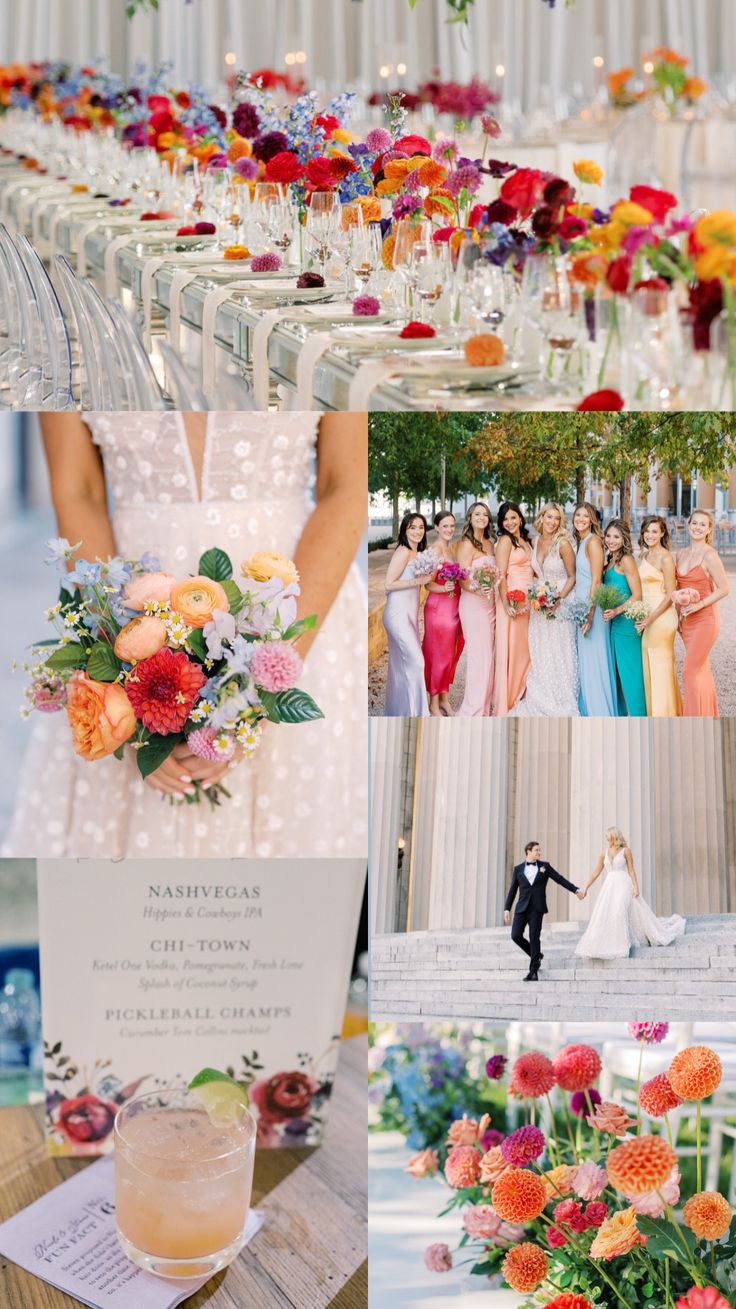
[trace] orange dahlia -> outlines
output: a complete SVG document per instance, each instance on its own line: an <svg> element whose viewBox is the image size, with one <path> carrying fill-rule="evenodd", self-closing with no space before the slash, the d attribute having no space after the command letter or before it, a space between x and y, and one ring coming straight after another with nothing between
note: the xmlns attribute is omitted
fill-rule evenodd
<svg viewBox="0 0 736 1309"><path fill-rule="evenodd" d="M449 1185L456 1189L470 1187L479 1180L481 1156L477 1149L469 1145L458 1145L449 1151L445 1165L445 1176Z"/></svg>
<svg viewBox="0 0 736 1309"><path fill-rule="evenodd" d="M502 1269L505 1279L511 1288L520 1293L529 1293L534 1291L547 1276L549 1265L548 1257L541 1248L530 1242L523 1242L509 1250L503 1263Z"/></svg>
<svg viewBox="0 0 736 1309"><path fill-rule="evenodd" d="M586 1044L566 1046L554 1059L552 1066L558 1085L568 1092L583 1091L591 1087L601 1072L601 1060L596 1050Z"/></svg>
<svg viewBox="0 0 736 1309"><path fill-rule="evenodd" d="M639 1095L639 1102L642 1108L651 1117L658 1118L663 1116L675 1108L682 1104L682 1099L674 1091L666 1073L661 1073L644 1083L641 1087Z"/></svg>
<svg viewBox="0 0 736 1309"><path fill-rule="evenodd" d="M718 1192L702 1192L691 1197L686 1203L683 1210L683 1217L686 1225L700 1240L719 1241L729 1232L733 1212L729 1202Z"/></svg>
<svg viewBox="0 0 736 1309"><path fill-rule="evenodd" d="M125 690L137 717L150 732L164 735L180 731L184 726L206 680L206 676L199 665L191 661L183 651L176 652L164 647L155 655L138 663L125 682Z"/></svg>
<svg viewBox="0 0 736 1309"><path fill-rule="evenodd" d="M512 1069L509 1086L510 1093L520 1098L539 1098L549 1093L556 1083L552 1063L547 1056L537 1052L530 1052L519 1056Z"/></svg>
<svg viewBox="0 0 736 1309"><path fill-rule="evenodd" d="M547 1303L546 1309L594 1309L592 1303L584 1296L574 1293L564 1292Z"/></svg>
<svg viewBox="0 0 736 1309"><path fill-rule="evenodd" d="M700 1101L712 1095L719 1085L722 1077L722 1064L717 1054L707 1046L692 1046L678 1052L673 1059L667 1074L670 1083L674 1092L684 1100Z"/></svg>
<svg viewBox="0 0 736 1309"><path fill-rule="evenodd" d="M677 1163L676 1153L666 1141L657 1136L642 1136L624 1142L609 1153L606 1163L606 1170L610 1183L623 1194L630 1198L656 1191L665 1185Z"/></svg>
<svg viewBox="0 0 736 1309"><path fill-rule="evenodd" d="M492 1203L495 1210L504 1221L514 1223L528 1223L539 1217L547 1204L547 1189L544 1180L537 1174L524 1169L509 1167L493 1186L492 1193Z"/></svg>
<svg viewBox="0 0 736 1309"><path fill-rule="evenodd" d="M637 1226L635 1209L631 1207L615 1213L605 1220L599 1229L589 1251L590 1257L608 1260L627 1253L637 1246L642 1246L646 1243Z"/></svg>

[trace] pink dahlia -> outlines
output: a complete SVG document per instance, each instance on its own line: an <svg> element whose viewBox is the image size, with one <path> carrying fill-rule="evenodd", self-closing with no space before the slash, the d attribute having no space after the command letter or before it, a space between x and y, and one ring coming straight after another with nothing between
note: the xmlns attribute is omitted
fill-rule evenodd
<svg viewBox="0 0 736 1309"><path fill-rule="evenodd" d="M250 671L257 685L267 691L275 693L289 689L295 686L303 667L301 658L292 645L287 641L260 642L256 647L250 661Z"/></svg>
<svg viewBox="0 0 736 1309"><path fill-rule="evenodd" d="M628 1031L635 1040L647 1043L661 1043L666 1037L669 1031L669 1022L633 1022L628 1024Z"/></svg>
<svg viewBox="0 0 736 1309"><path fill-rule="evenodd" d="M220 735L210 727L202 727L189 734L187 738L187 744L194 755L209 761L218 762L229 760L235 752L235 741L229 736L224 748L217 748L215 744Z"/></svg>
<svg viewBox="0 0 736 1309"><path fill-rule="evenodd" d="M441 1273L452 1269L452 1256L449 1247L444 1243L436 1243L429 1246L425 1252L424 1257L425 1266L431 1271Z"/></svg>
<svg viewBox="0 0 736 1309"><path fill-rule="evenodd" d="M203 670L182 651L174 652L166 647L151 657L140 661L125 680L125 691L137 717L150 732L163 735L180 731L184 726L206 680Z"/></svg>
<svg viewBox="0 0 736 1309"><path fill-rule="evenodd" d="M596 1050L588 1045L577 1044L565 1047L555 1058L552 1065L558 1085L569 1092L582 1091L590 1088L601 1072L601 1060Z"/></svg>
<svg viewBox="0 0 736 1309"><path fill-rule="evenodd" d="M282 265L281 257L275 252L268 252L253 257L251 261L251 270L254 272L265 272L278 271Z"/></svg>
<svg viewBox="0 0 736 1309"><path fill-rule="evenodd" d="M510 1082L510 1092L520 1098L537 1098L548 1094L555 1084L555 1076L552 1062L543 1054L536 1052L529 1052L520 1056L513 1066Z"/></svg>
<svg viewBox="0 0 736 1309"><path fill-rule="evenodd" d="M682 1099L673 1090L666 1073L660 1073L642 1085L639 1094L639 1104L650 1117L662 1117L683 1103Z"/></svg>
<svg viewBox="0 0 736 1309"><path fill-rule="evenodd" d="M573 1190L582 1200L595 1201L602 1194L608 1183L607 1175L605 1169L591 1161L587 1161L577 1167L572 1182Z"/></svg>
<svg viewBox="0 0 736 1309"><path fill-rule="evenodd" d="M502 1155L508 1164L518 1167L523 1167L542 1156L546 1142L544 1133L534 1125L526 1125L516 1130L502 1141L500 1147Z"/></svg>

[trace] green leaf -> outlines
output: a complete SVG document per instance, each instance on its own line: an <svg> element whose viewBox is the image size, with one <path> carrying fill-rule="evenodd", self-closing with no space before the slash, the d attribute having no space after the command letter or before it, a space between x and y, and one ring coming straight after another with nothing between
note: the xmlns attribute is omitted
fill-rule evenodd
<svg viewBox="0 0 736 1309"><path fill-rule="evenodd" d="M205 640L201 629L194 629L187 638L187 644L192 653L198 658L203 661L208 657Z"/></svg>
<svg viewBox="0 0 736 1309"><path fill-rule="evenodd" d="M59 592L58 602L62 605L62 608L66 607L74 602L74 595L64 587L63 583Z"/></svg>
<svg viewBox="0 0 736 1309"><path fill-rule="evenodd" d="M125 743L114 751L114 757L121 761L124 757L125 747Z"/></svg>
<svg viewBox="0 0 736 1309"><path fill-rule="evenodd" d="M137 751L137 763L140 774L145 779L159 767L169 757L176 745L184 739L180 733L174 733L164 736L151 736L145 746Z"/></svg>
<svg viewBox="0 0 736 1309"><path fill-rule="evenodd" d="M87 659L87 652L81 644L71 642L60 647L45 661L46 667L58 672L62 672L84 667Z"/></svg>
<svg viewBox="0 0 736 1309"><path fill-rule="evenodd" d="M201 556L198 566L199 575L220 582L232 578L232 564L228 555L217 547L207 551Z"/></svg>
<svg viewBox="0 0 736 1309"><path fill-rule="evenodd" d="M103 642L98 642L93 646L88 659L86 671L90 677L97 681L109 683L115 681L122 669L122 664L115 654L111 646Z"/></svg>
<svg viewBox="0 0 736 1309"><path fill-rule="evenodd" d="M245 602L245 598L236 582L231 579L226 579L221 583L228 598L230 614L235 615L242 609Z"/></svg>
<svg viewBox="0 0 736 1309"><path fill-rule="evenodd" d="M315 630L318 619L317 615L310 615L291 624L282 635L282 639L287 640L293 640L305 632Z"/></svg>
<svg viewBox="0 0 736 1309"><path fill-rule="evenodd" d="M294 724L322 718L325 716L315 702L307 693L295 688L279 693L271 693L258 688L258 695L270 722Z"/></svg>

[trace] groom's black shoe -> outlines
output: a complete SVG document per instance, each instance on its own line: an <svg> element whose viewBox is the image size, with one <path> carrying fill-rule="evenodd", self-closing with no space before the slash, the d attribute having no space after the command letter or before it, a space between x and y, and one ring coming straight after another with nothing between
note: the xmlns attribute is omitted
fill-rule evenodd
<svg viewBox="0 0 736 1309"><path fill-rule="evenodd" d="M535 970L533 971L530 970L528 974L524 977L523 981L533 981L535 982L539 980L538 975L538 971Z"/></svg>

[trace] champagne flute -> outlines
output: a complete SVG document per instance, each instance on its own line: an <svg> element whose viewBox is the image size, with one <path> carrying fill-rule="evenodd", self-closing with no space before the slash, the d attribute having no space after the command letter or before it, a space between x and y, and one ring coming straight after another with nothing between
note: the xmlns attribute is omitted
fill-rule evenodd
<svg viewBox="0 0 736 1309"><path fill-rule="evenodd" d="M428 241L431 237L431 224L425 220L419 219L400 219L396 226L392 261L393 267L405 284L405 305L408 317L413 309L413 295L417 271L414 259L414 246L418 243Z"/></svg>

